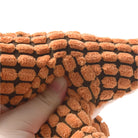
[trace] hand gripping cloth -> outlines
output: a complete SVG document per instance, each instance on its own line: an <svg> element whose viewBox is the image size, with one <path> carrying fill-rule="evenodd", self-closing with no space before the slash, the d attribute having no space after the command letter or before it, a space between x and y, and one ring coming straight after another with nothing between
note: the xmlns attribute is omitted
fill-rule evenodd
<svg viewBox="0 0 138 138"><path fill-rule="evenodd" d="M0 104L4 105L9 108L13 108L33 98L38 94L43 92L52 82L57 77L65 77L68 83L68 87L66 95L62 104L58 106L55 112L49 116L48 121L43 124L38 132L37 131L36 137L49 138L60 138L58 137L67 138L107 138L109 135L108 126L102 121L102 117L98 116L92 119L91 117L95 111L110 101L121 97L135 89L138 88L138 39L130 39L126 40L122 39L113 39L94 36L90 34L81 34L76 31L71 31L64 33L61 30L48 33L42 32L39 33L29 34L23 32L0 34L0 49L1 53L0 58L0 64L1 68L0 73Z"/></svg>

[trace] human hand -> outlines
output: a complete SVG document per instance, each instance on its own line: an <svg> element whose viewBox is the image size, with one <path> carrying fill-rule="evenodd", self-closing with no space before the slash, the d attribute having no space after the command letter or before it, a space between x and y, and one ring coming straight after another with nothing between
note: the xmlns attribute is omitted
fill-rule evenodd
<svg viewBox="0 0 138 138"><path fill-rule="evenodd" d="M67 88L67 84L64 78L57 78L51 85L49 89L44 92L33 99L22 105L21 105L14 109L8 111L0 115L0 138L35 138L35 133L39 130L41 126L48 118L48 117L56 108L62 101L65 94Z"/></svg>

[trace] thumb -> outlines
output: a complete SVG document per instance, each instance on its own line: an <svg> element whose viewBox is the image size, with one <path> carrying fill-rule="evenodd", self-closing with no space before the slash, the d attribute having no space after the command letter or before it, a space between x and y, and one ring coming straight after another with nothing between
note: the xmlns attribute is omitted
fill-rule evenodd
<svg viewBox="0 0 138 138"><path fill-rule="evenodd" d="M7 129L5 130L19 130L28 131L34 133L35 133L39 130L41 125L47 120L49 115L56 109L57 105L59 105L63 99L64 96L67 88L67 84L65 79L63 78L57 78L52 84L49 89L44 92L33 99L22 105L12 110L8 111L5 113L3 115L0 119L0 129L5 128Z"/></svg>

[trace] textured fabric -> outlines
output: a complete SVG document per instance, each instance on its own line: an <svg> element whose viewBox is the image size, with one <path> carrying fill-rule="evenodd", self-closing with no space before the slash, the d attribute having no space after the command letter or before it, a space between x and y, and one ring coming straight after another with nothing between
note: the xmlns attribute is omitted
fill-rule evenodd
<svg viewBox="0 0 138 138"><path fill-rule="evenodd" d="M105 138L109 136L108 127L99 116L92 120L90 115L93 115L94 111L111 100L119 98L138 87L138 39L131 39L127 40L121 39L114 39L98 37L88 34L81 34L77 31L64 33L60 31L53 31L55 32L45 33L46 32L36 33L31 35L23 32L0 34L0 49L1 53L0 58L0 67L1 65L0 77L1 81L0 86L0 104L4 105L9 108L13 108L33 98L38 94L43 92L52 82L55 78L64 76L68 83L68 87L66 95L63 102L49 118L47 122L42 126L36 136L45 138L50 137L59 138L57 137L69 138L67 137L76 138Z"/></svg>

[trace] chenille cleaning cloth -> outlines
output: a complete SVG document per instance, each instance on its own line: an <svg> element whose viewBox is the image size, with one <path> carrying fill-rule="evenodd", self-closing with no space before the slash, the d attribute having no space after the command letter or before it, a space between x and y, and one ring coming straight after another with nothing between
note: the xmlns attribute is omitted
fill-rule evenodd
<svg viewBox="0 0 138 138"><path fill-rule="evenodd" d="M130 39L126 40L122 39L115 39L99 37L89 34L81 34L76 31L70 31L65 33L61 31L55 31L48 33L43 32L31 34L22 32L12 33L0 34L0 64L1 68L0 73L0 104L4 105L9 108L14 108L21 104L22 104L33 98L38 94L44 92L56 77L65 77L68 84L68 88L63 103L59 105L54 113L50 115L48 121L43 124L38 132L37 131L36 137L49 138L60 138L58 137L67 138L105 138L109 136L108 126L102 121L102 117L98 116L92 119L91 117L97 109L101 107L109 101L119 98L130 92L138 87L138 39Z"/></svg>

